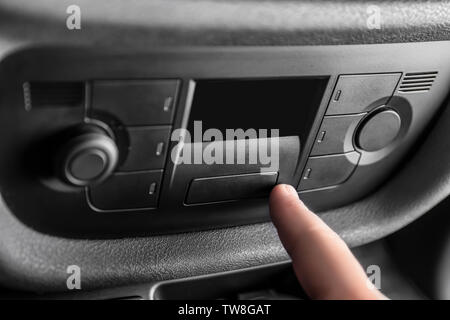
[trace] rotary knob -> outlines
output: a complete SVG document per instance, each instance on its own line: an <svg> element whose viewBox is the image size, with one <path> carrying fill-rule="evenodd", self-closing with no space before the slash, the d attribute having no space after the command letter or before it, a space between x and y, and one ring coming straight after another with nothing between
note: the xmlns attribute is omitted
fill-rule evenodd
<svg viewBox="0 0 450 320"><path fill-rule="evenodd" d="M76 130L60 147L56 156L55 166L56 174L60 180L66 184L78 187L88 186L97 184L106 179L114 170L117 164L119 152L116 144L111 135L106 128L91 124L86 124Z"/></svg>
<svg viewBox="0 0 450 320"><path fill-rule="evenodd" d="M386 147L393 142L400 132L401 126L401 117L396 111L389 109L385 109L370 115L368 118L358 130L356 138L358 146L363 150L371 152L377 151Z"/></svg>

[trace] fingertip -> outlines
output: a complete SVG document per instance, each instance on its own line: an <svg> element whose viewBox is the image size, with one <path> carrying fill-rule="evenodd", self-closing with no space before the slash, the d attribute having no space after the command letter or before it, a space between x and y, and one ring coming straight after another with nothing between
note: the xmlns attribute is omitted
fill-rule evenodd
<svg viewBox="0 0 450 320"><path fill-rule="evenodd" d="M279 184L273 188L272 192L271 192L269 201L271 216L273 218L278 215L282 214L291 210L307 209L303 202L299 198L297 190L293 186L285 184Z"/></svg>
<svg viewBox="0 0 450 320"><path fill-rule="evenodd" d="M281 184L274 187L270 196L269 206L270 208L270 215L273 222L279 233L281 238L286 239L292 238L292 234L296 234L301 230L310 225L309 219L311 219L309 210L299 198L297 191L295 188L289 185Z"/></svg>
<svg viewBox="0 0 450 320"><path fill-rule="evenodd" d="M280 195L297 194L297 192L293 186L286 184L277 184L272 190L271 195Z"/></svg>
<svg viewBox="0 0 450 320"><path fill-rule="evenodd" d="M280 202L284 202L289 199L292 198L296 200L299 200L298 194L294 187L290 185L284 184L279 184L274 187L271 192L269 202L270 200L271 206Z"/></svg>

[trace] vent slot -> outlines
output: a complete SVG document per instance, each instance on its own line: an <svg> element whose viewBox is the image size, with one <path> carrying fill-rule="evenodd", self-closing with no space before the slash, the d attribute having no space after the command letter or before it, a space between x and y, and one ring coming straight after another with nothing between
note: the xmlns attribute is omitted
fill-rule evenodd
<svg viewBox="0 0 450 320"><path fill-rule="evenodd" d="M25 109L30 111L32 108L63 107L80 107L83 105L84 97L84 82L26 82L23 84Z"/></svg>
<svg viewBox="0 0 450 320"><path fill-rule="evenodd" d="M403 93L408 93L425 92L429 91L438 73L437 70L433 72L407 73L402 80L398 92Z"/></svg>

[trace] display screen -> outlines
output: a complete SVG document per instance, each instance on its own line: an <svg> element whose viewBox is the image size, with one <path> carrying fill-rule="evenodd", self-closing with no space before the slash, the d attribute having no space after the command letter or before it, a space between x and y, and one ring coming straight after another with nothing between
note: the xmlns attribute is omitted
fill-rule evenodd
<svg viewBox="0 0 450 320"><path fill-rule="evenodd" d="M312 78L295 78L244 80L202 80L196 82L195 92L190 114L188 129L193 133L194 121L201 121L203 130L214 128L223 132L227 129L279 129L279 136L299 136L301 140L305 142L320 103L329 78L325 77L316 77Z"/></svg>

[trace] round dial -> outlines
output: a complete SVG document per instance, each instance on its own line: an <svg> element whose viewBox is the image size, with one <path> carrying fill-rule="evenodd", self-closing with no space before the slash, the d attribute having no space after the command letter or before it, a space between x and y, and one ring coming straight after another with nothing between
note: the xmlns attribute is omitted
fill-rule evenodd
<svg viewBox="0 0 450 320"><path fill-rule="evenodd" d="M79 187L92 185L100 182L107 178L113 171L117 165L118 157L118 149L115 142L105 129L95 125L87 124L78 129L77 133L63 143L57 154L55 164L56 173L60 180L70 185Z"/></svg>
<svg viewBox="0 0 450 320"><path fill-rule="evenodd" d="M356 138L358 146L363 150L373 152L381 149L389 145L399 134L401 126L401 119L399 114L395 111L390 109L387 109L382 111L374 113L373 115L369 115L369 117L363 124L358 131Z"/></svg>

